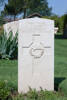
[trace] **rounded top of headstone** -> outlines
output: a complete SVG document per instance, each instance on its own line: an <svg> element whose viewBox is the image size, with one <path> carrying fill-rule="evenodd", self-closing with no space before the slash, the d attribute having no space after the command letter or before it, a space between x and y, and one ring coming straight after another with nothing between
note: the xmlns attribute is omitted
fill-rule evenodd
<svg viewBox="0 0 67 100"><path fill-rule="evenodd" d="M42 17L39 13L34 13L30 15L24 19L19 20L19 22L35 22L33 23L41 22L45 22L43 21L48 22L53 22L54 24L54 20L43 18Z"/></svg>
<svg viewBox="0 0 67 100"><path fill-rule="evenodd" d="M38 20L43 21L41 20L46 21L44 20L49 21L53 21L54 23L54 20L43 18L41 17L43 16L38 13L34 13L28 16L24 19L19 20L19 21L23 20L24 21L40 21Z"/></svg>
<svg viewBox="0 0 67 100"><path fill-rule="evenodd" d="M38 24L36 23L42 24L46 23L47 24L53 24L54 22L54 20L42 18L35 17L33 18L28 18L20 20L19 19L19 23L21 23L26 24L24 23L28 24L26 23L31 24Z"/></svg>

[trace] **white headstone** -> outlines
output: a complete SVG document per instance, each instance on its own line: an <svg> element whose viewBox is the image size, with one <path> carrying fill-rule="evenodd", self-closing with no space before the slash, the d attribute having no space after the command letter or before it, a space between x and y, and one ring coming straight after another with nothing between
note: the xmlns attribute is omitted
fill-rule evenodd
<svg viewBox="0 0 67 100"><path fill-rule="evenodd" d="M29 18L31 19L27 19L21 20L19 22L19 41L18 45L19 43L18 52L18 61L19 59L18 64L18 91L19 93L24 92L24 93L28 91L29 89L29 87L33 89L36 89L38 92L40 89L40 88L48 90L54 90L54 22L55 21L46 19L38 18Z"/></svg>
<svg viewBox="0 0 67 100"><path fill-rule="evenodd" d="M6 32L9 37L9 34L11 30L13 32L13 36L15 36L16 32L18 32L19 23L18 22L20 21L12 21L14 22L10 22L8 23L3 25L4 31L5 32Z"/></svg>

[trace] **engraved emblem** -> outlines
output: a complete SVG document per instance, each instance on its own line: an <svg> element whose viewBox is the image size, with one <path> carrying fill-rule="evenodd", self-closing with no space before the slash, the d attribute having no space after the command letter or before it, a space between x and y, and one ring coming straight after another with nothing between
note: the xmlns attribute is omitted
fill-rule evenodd
<svg viewBox="0 0 67 100"><path fill-rule="evenodd" d="M43 56L44 50L44 49L35 48L37 49L33 48L31 48L31 55L35 58L41 58L42 54Z"/></svg>
<svg viewBox="0 0 67 100"><path fill-rule="evenodd" d="M32 39L31 43L27 43L29 44L21 47L24 48L30 48L30 52L29 50L31 56L37 59L37 58L41 58L42 57L44 53L44 49L47 48L45 49L50 48L52 47L48 46L43 46L45 45L41 42L40 38L40 34L34 34L32 35Z"/></svg>
<svg viewBox="0 0 67 100"><path fill-rule="evenodd" d="M33 42L32 47L30 50L31 57L32 56L35 58L41 58L42 57L44 53L44 49L43 44L42 46L39 42L38 44L36 43L34 44Z"/></svg>
<svg viewBox="0 0 67 100"><path fill-rule="evenodd" d="M41 58L43 56L44 52L44 48L42 44L40 42L40 34L33 34L33 43L31 47L30 52L31 56L33 56L35 58Z"/></svg>

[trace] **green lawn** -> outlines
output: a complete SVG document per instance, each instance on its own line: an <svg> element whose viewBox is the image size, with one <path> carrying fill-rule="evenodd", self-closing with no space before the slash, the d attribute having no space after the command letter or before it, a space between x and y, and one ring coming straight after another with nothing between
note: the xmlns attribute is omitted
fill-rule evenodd
<svg viewBox="0 0 67 100"><path fill-rule="evenodd" d="M55 77L63 77L67 78L67 40L65 39L55 39Z"/></svg>
<svg viewBox="0 0 67 100"><path fill-rule="evenodd" d="M4 80L9 82L14 85L16 85L17 88L17 84L18 74L17 76L18 72L18 64L17 60L0 60L0 80Z"/></svg>
<svg viewBox="0 0 67 100"><path fill-rule="evenodd" d="M62 90L66 95L67 97L67 39L55 39L55 88L56 90L59 86Z"/></svg>
<svg viewBox="0 0 67 100"><path fill-rule="evenodd" d="M65 39L55 39L55 83L58 85L62 83L63 84L62 82L64 81L67 82L67 81L65 81L67 78L67 40ZM0 80L7 80L7 81L12 83L17 86L17 81L18 77L17 73L18 75L18 66L17 68L18 64L17 60L0 60ZM65 88L66 90L67 88L67 84ZM63 89L65 91L66 91L67 94L67 91Z"/></svg>

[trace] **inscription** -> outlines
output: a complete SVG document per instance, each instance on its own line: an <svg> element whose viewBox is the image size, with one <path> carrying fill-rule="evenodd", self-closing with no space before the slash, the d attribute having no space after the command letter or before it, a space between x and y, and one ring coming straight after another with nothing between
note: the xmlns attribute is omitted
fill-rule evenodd
<svg viewBox="0 0 67 100"><path fill-rule="evenodd" d="M34 34L31 36L40 36L40 34Z"/></svg>

